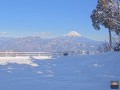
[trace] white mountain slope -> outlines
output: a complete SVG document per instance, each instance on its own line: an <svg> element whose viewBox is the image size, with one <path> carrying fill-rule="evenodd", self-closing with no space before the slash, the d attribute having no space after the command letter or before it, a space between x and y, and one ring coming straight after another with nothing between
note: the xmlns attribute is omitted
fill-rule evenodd
<svg viewBox="0 0 120 90"><path fill-rule="evenodd" d="M72 31L67 34L63 36L74 37L80 37L81 35L75 31Z"/></svg>

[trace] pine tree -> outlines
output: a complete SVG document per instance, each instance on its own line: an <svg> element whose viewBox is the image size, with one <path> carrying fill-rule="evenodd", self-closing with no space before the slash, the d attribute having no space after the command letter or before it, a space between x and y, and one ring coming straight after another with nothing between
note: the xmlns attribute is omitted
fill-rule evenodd
<svg viewBox="0 0 120 90"><path fill-rule="evenodd" d="M98 0L98 5L97 3L96 9L94 9L91 15L91 19L92 19L93 26L96 30L100 30L100 27L101 25L105 27L106 28L108 28L109 34L109 40L111 50L112 48L112 37L111 32L113 32L111 31L116 32L117 36L120 32L120 8L119 10L120 6L120 0Z"/></svg>

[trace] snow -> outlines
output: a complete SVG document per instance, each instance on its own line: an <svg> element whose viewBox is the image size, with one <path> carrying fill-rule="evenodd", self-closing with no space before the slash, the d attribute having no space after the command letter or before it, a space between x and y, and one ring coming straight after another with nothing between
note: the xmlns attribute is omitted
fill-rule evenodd
<svg viewBox="0 0 120 90"><path fill-rule="evenodd" d="M38 66L38 64L34 63L33 60L32 59L35 59L41 60L45 60L48 59L46 60L51 59L53 58L50 56L33 56L31 60L31 58L28 56L17 56L15 57L0 57L0 65L6 65L10 63L23 64L30 65L34 67L34 66Z"/></svg>
<svg viewBox="0 0 120 90"><path fill-rule="evenodd" d="M110 90L110 84L112 80L119 81L120 81L120 70L119 72L120 66L120 52L109 52L107 53L91 55L81 55L65 56L57 57L59 58L48 60L50 59L42 60L31 60L31 62L38 65L37 67L32 67L32 65L28 64L14 63L0 64L0 89L3 90L90 90L88 89L95 90ZM6 59L4 59L5 61L6 63Z"/></svg>
<svg viewBox="0 0 120 90"><path fill-rule="evenodd" d="M53 57L51 56L35 56L31 57L34 59L38 59L42 60L47 59L51 59Z"/></svg>
<svg viewBox="0 0 120 90"><path fill-rule="evenodd" d="M81 35L75 31L72 31L67 34L64 36L73 37L80 37Z"/></svg>

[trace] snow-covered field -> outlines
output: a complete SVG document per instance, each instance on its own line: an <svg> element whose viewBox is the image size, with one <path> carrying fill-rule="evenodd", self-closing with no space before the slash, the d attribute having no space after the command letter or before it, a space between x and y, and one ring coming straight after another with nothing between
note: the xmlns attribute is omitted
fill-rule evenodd
<svg viewBox="0 0 120 90"><path fill-rule="evenodd" d="M100 54L96 55L92 55L70 56L65 56L59 57L55 59L37 60L31 60L24 58L20 60L19 58L18 62L20 63L15 62L16 59L12 60L10 59L4 59L4 60L0 58L0 90L110 90L110 83L112 80L116 80L120 81L120 52L110 52L108 53ZM23 59L24 62L29 62L28 64L24 63L21 63ZM32 64L36 65L34 68Z"/></svg>

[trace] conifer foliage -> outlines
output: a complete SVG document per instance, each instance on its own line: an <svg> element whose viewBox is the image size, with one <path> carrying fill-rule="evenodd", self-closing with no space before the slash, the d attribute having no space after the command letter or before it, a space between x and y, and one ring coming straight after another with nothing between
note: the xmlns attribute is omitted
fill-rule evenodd
<svg viewBox="0 0 120 90"><path fill-rule="evenodd" d="M97 3L96 9L94 9L90 17L91 17L92 20L92 24L93 26L96 30L100 30L100 26L105 26L103 27L108 28L109 32L109 35L110 39L109 37L110 46L112 49L112 44L111 31L115 32L118 36L120 32L120 0L98 0L98 5Z"/></svg>

